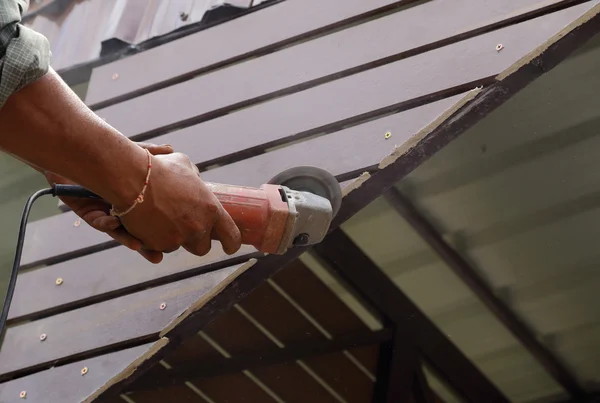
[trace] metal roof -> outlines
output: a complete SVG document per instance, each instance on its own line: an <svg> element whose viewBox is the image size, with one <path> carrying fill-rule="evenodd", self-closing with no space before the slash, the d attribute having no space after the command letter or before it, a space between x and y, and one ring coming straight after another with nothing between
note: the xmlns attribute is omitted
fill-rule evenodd
<svg viewBox="0 0 600 403"><path fill-rule="evenodd" d="M24 24L46 36L50 42L53 55L51 64L57 70L92 61L100 56L103 42L115 38L126 45L138 45L150 39L158 37L206 19L207 11L230 8L246 9L253 4L252 0L151 0L147 1L131 0L53 0L55 1L34 2L24 20ZM261 3L255 0L254 5Z"/></svg>

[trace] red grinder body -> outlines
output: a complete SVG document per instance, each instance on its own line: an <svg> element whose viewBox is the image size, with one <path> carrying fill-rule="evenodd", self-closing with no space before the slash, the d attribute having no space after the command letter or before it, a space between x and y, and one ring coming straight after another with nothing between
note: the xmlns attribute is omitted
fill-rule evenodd
<svg viewBox="0 0 600 403"><path fill-rule="evenodd" d="M297 212L290 209L285 191L280 185L266 184L258 188L254 188L221 184L207 183L211 190L237 225L241 233L243 244L254 246L259 251L271 254L279 254L284 253L290 243L296 218Z"/></svg>
<svg viewBox="0 0 600 403"><path fill-rule="evenodd" d="M272 254L284 254L290 247L311 245L321 242L327 234L329 227L341 204L342 196L340 186L334 176L320 168L305 166L291 168L277 175L259 188L255 188L211 183L207 183L225 209L231 216L241 232L243 244L251 245L262 252Z"/></svg>

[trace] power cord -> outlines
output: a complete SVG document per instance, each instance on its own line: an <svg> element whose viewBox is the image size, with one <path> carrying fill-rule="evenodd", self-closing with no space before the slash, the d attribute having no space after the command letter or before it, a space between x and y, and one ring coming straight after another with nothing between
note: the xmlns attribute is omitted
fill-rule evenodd
<svg viewBox="0 0 600 403"><path fill-rule="evenodd" d="M9 283L0 318L0 346L4 338L4 334L6 329L6 324L16 284L18 272L19 271L27 223L32 206L36 200L45 195L51 195L55 197L65 196L68 197L99 198L99 196L80 186L74 185L63 185L57 184L49 188L40 190L30 196L26 203L22 213L20 223L14 259L9 281Z"/></svg>

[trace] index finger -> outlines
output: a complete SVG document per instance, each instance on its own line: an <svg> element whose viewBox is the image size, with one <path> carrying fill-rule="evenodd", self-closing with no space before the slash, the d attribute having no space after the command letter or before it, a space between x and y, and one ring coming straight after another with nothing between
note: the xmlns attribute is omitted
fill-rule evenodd
<svg viewBox="0 0 600 403"><path fill-rule="evenodd" d="M220 209L218 218L212 230L214 237L221 242L223 249L226 254L231 255L235 253L240 249L242 240L241 239L241 232L229 214L221 206Z"/></svg>

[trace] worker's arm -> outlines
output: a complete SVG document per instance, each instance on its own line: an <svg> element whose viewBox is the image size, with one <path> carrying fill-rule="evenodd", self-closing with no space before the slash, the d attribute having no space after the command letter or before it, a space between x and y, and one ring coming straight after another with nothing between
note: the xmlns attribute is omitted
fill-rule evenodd
<svg viewBox="0 0 600 403"><path fill-rule="evenodd" d="M142 189L148 172L148 157L145 150L118 132L91 111L44 61L48 51L47 44L38 34L23 27L6 16L19 11L16 0L11 1L3 0L0 6L0 32L0 98L0 105L0 149L5 151L35 166L81 185L101 196L119 211L125 211L132 205ZM178 153L152 156L152 169L144 201L120 219L127 231L142 242L146 249L169 252L182 246L192 253L203 255L209 251L211 234L221 241L226 252L233 253L240 248L240 233L233 221L201 179L196 168L185 155ZM106 220L115 219L106 214ZM7 40L6 32L13 36ZM27 62L18 62L19 57Z"/></svg>

